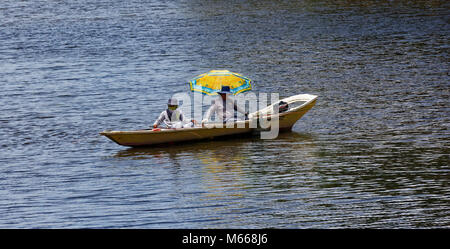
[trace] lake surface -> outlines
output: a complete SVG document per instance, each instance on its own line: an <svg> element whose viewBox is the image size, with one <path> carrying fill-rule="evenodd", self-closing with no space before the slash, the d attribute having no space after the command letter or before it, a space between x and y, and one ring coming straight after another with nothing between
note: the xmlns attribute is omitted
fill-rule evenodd
<svg viewBox="0 0 450 249"><path fill-rule="evenodd" d="M448 1L114 1L19 1L7 0L0 3L0 193L0 228L450 228L450 80L449 73L450 5ZM317 105L294 126L292 133L284 133L274 140L264 140L254 137L202 142L154 148L134 149L119 146L98 133L104 129L125 130L146 128L155 121L171 94L189 91L187 82L195 76L213 69L226 69L244 74L254 80L254 92L279 93L281 97L304 93L319 95Z"/></svg>

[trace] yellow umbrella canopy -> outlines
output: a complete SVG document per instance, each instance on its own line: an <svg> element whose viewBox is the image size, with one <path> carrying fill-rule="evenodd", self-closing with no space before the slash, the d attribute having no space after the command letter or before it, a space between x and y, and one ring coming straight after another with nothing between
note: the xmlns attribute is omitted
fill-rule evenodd
<svg viewBox="0 0 450 249"><path fill-rule="evenodd" d="M200 92L204 94L211 95L215 95L221 90L222 86L229 86L231 91L235 95L247 91L251 90L251 79L247 78L240 74L228 71L229 70L212 70L208 72L200 75L196 77L189 82L191 91L196 92L194 91Z"/></svg>

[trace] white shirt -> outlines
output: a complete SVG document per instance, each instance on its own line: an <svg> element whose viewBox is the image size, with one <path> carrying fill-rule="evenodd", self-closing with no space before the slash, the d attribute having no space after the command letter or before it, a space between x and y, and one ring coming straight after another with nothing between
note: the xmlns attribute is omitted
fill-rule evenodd
<svg viewBox="0 0 450 249"><path fill-rule="evenodd" d="M175 124L179 123L184 120L182 119L184 118L182 113L181 110L176 109L176 110L173 111L169 110L165 110L161 113L159 117L154 123L154 125L159 125L162 123L164 123L168 128L172 128ZM169 116L170 114L170 118Z"/></svg>

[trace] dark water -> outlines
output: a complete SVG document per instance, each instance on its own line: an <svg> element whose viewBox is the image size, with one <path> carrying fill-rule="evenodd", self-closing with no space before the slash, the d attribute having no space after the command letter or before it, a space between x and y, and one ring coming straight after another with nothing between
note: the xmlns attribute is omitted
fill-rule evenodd
<svg viewBox="0 0 450 249"><path fill-rule="evenodd" d="M19 1L7 0L0 3L0 197L0 228L373 228L450 228L450 131L450 83L449 70L450 6L448 1L65 1ZM97 134L104 129L128 130L146 127L156 119L168 97L174 93L188 90L187 80L211 69L227 69L241 73L255 80L255 92L278 92L283 97L300 93L319 94L317 105L295 125L292 133L285 133L275 140L261 140L257 137L205 142L160 148L130 149L120 146Z"/></svg>

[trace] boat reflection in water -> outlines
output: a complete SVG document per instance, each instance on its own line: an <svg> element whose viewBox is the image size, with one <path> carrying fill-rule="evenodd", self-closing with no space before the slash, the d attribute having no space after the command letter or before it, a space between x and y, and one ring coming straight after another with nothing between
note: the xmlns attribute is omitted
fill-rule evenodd
<svg viewBox="0 0 450 249"><path fill-rule="evenodd" d="M244 206L240 202L247 197L256 198L258 194L266 193L266 198L272 193L282 193L297 192L301 180L316 174L314 167L315 161L311 158L316 152L315 140L313 135L291 132L280 134L278 138L273 140L262 140L257 136L250 136L239 138L224 139L186 144L185 143L147 148L131 148L120 151L113 158L132 160L141 160L147 165L150 161L153 167L164 167L169 168L176 175L188 181L196 181L197 191L202 192L198 201L204 202L222 200L226 200L225 206L231 206L235 209ZM180 180L180 191L184 191L184 182Z"/></svg>

